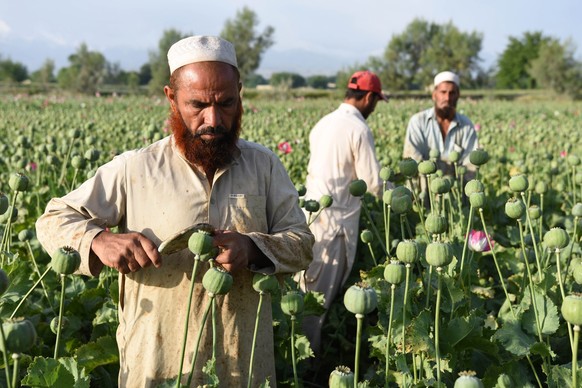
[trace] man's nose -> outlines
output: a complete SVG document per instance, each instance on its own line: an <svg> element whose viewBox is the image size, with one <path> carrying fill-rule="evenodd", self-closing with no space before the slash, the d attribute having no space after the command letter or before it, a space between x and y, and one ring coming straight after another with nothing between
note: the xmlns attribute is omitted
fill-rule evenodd
<svg viewBox="0 0 582 388"><path fill-rule="evenodd" d="M219 108L213 105L205 109L205 124L206 124L213 127L217 127L222 124L221 120L221 116Z"/></svg>

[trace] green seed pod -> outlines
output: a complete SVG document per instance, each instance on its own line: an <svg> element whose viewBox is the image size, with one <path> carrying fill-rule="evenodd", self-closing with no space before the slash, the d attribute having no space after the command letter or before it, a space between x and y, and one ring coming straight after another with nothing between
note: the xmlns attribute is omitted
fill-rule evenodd
<svg viewBox="0 0 582 388"><path fill-rule="evenodd" d="M575 293L568 295L564 298L561 307L561 312L564 319L569 323L573 325L582 325L582 294Z"/></svg>
<svg viewBox="0 0 582 388"><path fill-rule="evenodd" d="M503 373L498 377L495 387L498 388L511 388L515 386L513 383L512 379L507 374Z"/></svg>
<svg viewBox="0 0 582 388"><path fill-rule="evenodd" d="M464 192L467 197L470 197L472 193L477 192L484 192L485 187L483 183L481 181L474 179L472 179L465 184Z"/></svg>
<svg viewBox="0 0 582 388"><path fill-rule="evenodd" d="M0 223L4 223L7 222L9 217L11 218L11 222L15 222L17 218L18 214L18 208L10 206L9 206L7 210L8 211L6 211L0 215Z"/></svg>
<svg viewBox="0 0 582 388"><path fill-rule="evenodd" d="M412 209L412 199L408 196L400 196L396 197L393 192L393 195L391 205L392 211L396 214L402 214L406 213Z"/></svg>
<svg viewBox="0 0 582 388"><path fill-rule="evenodd" d="M291 290L281 297L281 307L283 312L287 315L297 315L302 313L304 308L304 297L300 292L295 290Z"/></svg>
<svg viewBox="0 0 582 388"><path fill-rule="evenodd" d="M394 197L407 196L411 198L412 200L413 195L411 191L405 186L396 186L392 191L393 198Z"/></svg>
<svg viewBox="0 0 582 388"><path fill-rule="evenodd" d="M467 173L467 169L466 166L460 165L457 167L457 171L460 176L462 176Z"/></svg>
<svg viewBox="0 0 582 388"><path fill-rule="evenodd" d="M379 174L380 178L384 181L392 181L394 176L394 170L390 167L389 167L385 166L387 167L382 167Z"/></svg>
<svg viewBox="0 0 582 388"><path fill-rule="evenodd" d="M99 159L100 155L100 152L96 149L90 149L85 152L84 157L86 159L90 162L95 162Z"/></svg>
<svg viewBox="0 0 582 388"><path fill-rule="evenodd" d="M471 371L464 371L459 373L459 377L456 380L454 384L454 388L483 388L484 386L481 380L477 377L475 372Z"/></svg>
<svg viewBox="0 0 582 388"><path fill-rule="evenodd" d="M72 157L71 161L71 165L76 169L84 169L86 165L86 159L83 157L79 155L76 155Z"/></svg>
<svg viewBox="0 0 582 388"><path fill-rule="evenodd" d="M417 161L411 158L405 158L399 162L399 167L401 174L408 178L410 178L416 176L418 172L418 165Z"/></svg>
<svg viewBox="0 0 582 388"><path fill-rule="evenodd" d="M402 262L407 264L411 264L417 261L419 256L418 245L415 240L405 240L399 242L396 248L396 257Z"/></svg>
<svg viewBox="0 0 582 388"><path fill-rule="evenodd" d="M486 200L485 194L482 192L474 192L470 195L469 200L470 204L473 208L478 209L483 208L485 204Z"/></svg>
<svg viewBox="0 0 582 388"><path fill-rule="evenodd" d="M331 206L333 202L333 198L329 195L324 195L320 198L319 203L320 207L323 209L327 208Z"/></svg>
<svg viewBox="0 0 582 388"><path fill-rule="evenodd" d="M0 295L3 295L9 287L10 283L9 279L6 273L3 269L0 269Z"/></svg>
<svg viewBox="0 0 582 388"><path fill-rule="evenodd" d="M429 158L433 160L439 159L440 157L440 152L439 150L435 148L431 148L429 152Z"/></svg>
<svg viewBox="0 0 582 388"><path fill-rule="evenodd" d="M318 211L320 207L320 205L318 201L314 200L305 200L304 205L305 210L309 212L314 213Z"/></svg>
<svg viewBox="0 0 582 388"><path fill-rule="evenodd" d="M3 323L3 327L5 338L5 342L7 350L12 353L24 353L32 347L36 341L37 334L34 325L29 320L21 318L9 319ZM0 342L0 349L4 352L4 348Z"/></svg>
<svg viewBox="0 0 582 388"><path fill-rule="evenodd" d="M573 206L572 211L572 215L579 218L582 217L582 203L577 203ZM0 212L1 214L1 210Z"/></svg>
<svg viewBox="0 0 582 388"><path fill-rule="evenodd" d="M435 194L444 194L450 191L450 187L448 182L445 178L436 177L431 181L430 188L431 192Z"/></svg>
<svg viewBox="0 0 582 388"><path fill-rule="evenodd" d="M205 290L211 295L223 295L228 293L232 287L233 281L232 275L221 267L215 266L214 267L210 267L204 275L202 280L202 284Z"/></svg>
<svg viewBox="0 0 582 388"><path fill-rule="evenodd" d="M505 212L508 217L512 219L519 219L525 214L526 208L524 204L520 199L516 198L510 198L505 205Z"/></svg>
<svg viewBox="0 0 582 388"><path fill-rule="evenodd" d="M398 261L391 260L389 264L385 267L384 272L384 279L391 284L397 285L403 282L405 278L405 273L406 271L404 265Z"/></svg>
<svg viewBox="0 0 582 388"><path fill-rule="evenodd" d="M79 267L81 262L80 253L73 248L69 246L65 246L57 249L52 256L51 263L52 268L57 274L66 275L73 274Z"/></svg>
<svg viewBox="0 0 582 388"><path fill-rule="evenodd" d="M435 173L437 169L436 163L430 160L423 160L425 161L421 161L418 165L418 172L423 175L429 175Z"/></svg>
<svg viewBox="0 0 582 388"><path fill-rule="evenodd" d="M3 215L8 209L9 205L9 201L5 194L2 192L0 192L0 215Z"/></svg>
<svg viewBox="0 0 582 388"><path fill-rule="evenodd" d="M519 175L512 176L509 181L509 187L511 191L516 192L524 192L528 189L529 185L529 183L527 177L523 174L517 174Z"/></svg>
<svg viewBox="0 0 582 388"><path fill-rule="evenodd" d="M427 245L426 252L426 260L428 264L437 267L442 267L446 266L450 264L452 260L452 254L448 243L440 242L432 242Z"/></svg>
<svg viewBox="0 0 582 388"><path fill-rule="evenodd" d="M539 219L541 216L541 210L539 206L537 205L531 205L528 210L528 214L530 218L530 219L535 220Z"/></svg>
<svg viewBox="0 0 582 388"><path fill-rule="evenodd" d="M296 184L295 187L298 193L298 197L299 195L300 197L305 195L307 190L305 185L303 184Z"/></svg>
<svg viewBox="0 0 582 388"><path fill-rule="evenodd" d="M217 257L219 253L219 251L218 247L214 246L208 252L200 254L199 257L200 261L204 262L208 262L208 261Z"/></svg>
<svg viewBox="0 0 582 388"><path fill-rule="evenodd" d="M460 159L461 154L457 151L451 151L449 154L449 160L454 163L457 163Z"/></svg>
<svg viewBox="0 0 582 388"><path fill-rule="evenodd" d="M480 166L484 164L489 160L489 155L484 149L478 148L474 150L469 154L469 159L472 164L476 166Z"/></svg>
<svg viewBox="0 0 582 388"><path fill-rule="evenodd" d="M277 279L275 275L268 275L259 273L255 273L253 277L253 281L252 285L254 290L260 293L267 293L272 294L279 288L279 284Z"/></svg>
<svg viewBox="0 0 582 388"><path fill-rule="evenodd" d="M580 163L580 159L577 155L573 154L569 154L566 159L567 163L571 166L578 166Z"/></svg>
<svg viewBox="0 0 582 388"><path fill-rule="evenodd" d="M337 366L331 373L329 377L328 386L330 388L353 388L355 385L354 379L354 375L350 368L346 366Z"/></svg>
<svg viewBox="0 0 582 388"><path fill-rule="evenodd" d="M50 323L50 327L51 331L55 334L57 334L58 328L58 322L59 318L58 317L54 317L51 321ZM62 315L61 326L61 331L65 329L68 326L69 322L67 317L63 316Z"/></svg>
<svg viewBox="0 0 582 388"><path fill-rule="evenodd" d="M567 232L563 229L555 227L545 233L543 240L547 248L554 250L557 249L563 249L568 245L569 241L569 236Z"/></svg>
<svg viewBox="0 0 582 388"><path fill-rule="evenodd" d="M364 229L360 234L360 238L363 243L368 244L372 242L374 238L373 235L372 231L368 230L369 229Z"/></svg>
<svg viewBox="0 0 582 388"><path fill-rule="evenodd" d="M80 129L70 129L68 133L69 137L76 139L81 137L81 133L82 134Z"/></svg>
<svg viewBox="0 0 582 388"><path fill-rule="evenodd" d="M26 191L29 187L29 180L27 176L23 174L19 173L15 173L10 176L9 181L9 187L13 190L18 192L22 192Z"/></svg>
<svg viewBox="0 0 582 388"><path fill-rule="evenodd" d="M377 296L375 290L363 283L355 283L357 284L350 286L344 295L344 304L347 310L354 314L360 314L362 315L367 314L374 310L377 306Z"/></svg>
<svg viewBox="0 0 582 388"><path fill-rule="evenodd" d="M357 179L352 181L349 185L349 190L350 194L356 197L360 197L364 195L367 191L367 185L365 181L360 179Z"/></svg>
<svg viewBox="0 0 582 388"><path fill-rule="evenodd" d="M391 205L393 194L393 190L385 190L383 194L383 200L384 204L389 205Z"/></svg>
<svg viewBox="0 0 582 388"><path fill-rule="evenodd" d="M535 186L535 192L538 194L545 194L547 191L548 190L547 183L542 181L539 181Z"/></svg>
<svg viewBox="0 0 582 388"><path fill-rule="evenodd" d="M199 230L193 233L189 238L188 243L188 247L190 251L196 255L200 255L206 254L210 252L213 246L213 239L211 235L207 232Z"/></svg>
<svg viewBox="0 0 582 388"><path fill-rule="evenodd" d="M577 284L582 285L582 264L578 264L574 269L573 271L573 275L574 279Z"/></svg>
<svg viewBox="0 0 582 388"><path fill-rule="evenodd" d="M433 234L439 234L443 233L447 230L448 224L447 219L443 216L437 213L430 213L427 217L425 221L425 227L428 233Z"/></svg>
<svg viewBox="0 0 582 388"><path fill-rule="evenodd" d="M25 229L21 231L20 231L18 235L18 240L22 242L31 241L34 236L34 231L31 229Z"/></svg>

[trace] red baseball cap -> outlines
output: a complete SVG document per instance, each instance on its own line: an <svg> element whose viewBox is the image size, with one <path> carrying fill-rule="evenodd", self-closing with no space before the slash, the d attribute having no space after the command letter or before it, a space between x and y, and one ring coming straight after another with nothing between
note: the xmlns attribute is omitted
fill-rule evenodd
<svg viewBox="0 0 582 388"><path fill-rule="evenodd" d="M353 74L350 78L348 82L348 88L357 90L370 91L375 93L379 95L383 101L388 101L388 98L383 94L380 80L377 75L369 71L365 70L366 71L358 71Z"/></svg>

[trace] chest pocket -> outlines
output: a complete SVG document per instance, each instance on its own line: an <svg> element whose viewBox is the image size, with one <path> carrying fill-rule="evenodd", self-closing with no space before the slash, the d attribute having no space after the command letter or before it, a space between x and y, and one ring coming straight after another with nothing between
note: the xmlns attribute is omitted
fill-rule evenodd
<svg viewBox="0 0 582 388"><path fill-rule="evenodd" d="M229 220L235 230L242 233L255 232L268 233L268 229L266 213L266 197L264 196L241 194L231 194L229 197Z"/></svg>

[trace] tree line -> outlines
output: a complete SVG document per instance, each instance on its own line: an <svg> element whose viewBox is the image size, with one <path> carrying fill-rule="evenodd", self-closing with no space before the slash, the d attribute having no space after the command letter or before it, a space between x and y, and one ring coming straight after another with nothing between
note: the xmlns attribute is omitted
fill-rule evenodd
<svg viewBox="0 0 582 388"><path fill-rule="evenodd" d="M234 43L237 52L240 73L246 87L268 84L280 88L295 88L307 86L318 89L326 89L332 84L344 85L352 71L364 68L372 70L379 75L385 88L392 91L425 90L430 87L434 74L445 69L457 72L463 79L463 88L532 89L539 88L552 89L559 93L577 97L582 96L582 63L575 59L575 46L571 40L562 41L538 31L526 32L520 37L511 36L505 49L491 68L485 69L480 65L483 34L475 31L469 32L460 31L452 22L439 24L421 19L414 19L401 34L392 35L382 56L371 57L364 63L357 63L332 75L316 75L305 78L299 74L288 72L273 73L268 80L256 73L263 55L274 43L274 27L268 26L262 32L257 31L258 17L251 9L245 7L232 18L226 21L220 35ZM21 82L28 80L38 85L56 85L60 88L76 92L91 94L98 92L104 85L122 85L130 92L146 91L159 94L169 77L166 54L171 45L192 33L183 33L175 29L164 30L156 50L149 52L149 60L137 71L125 71L117 64L109 62L102 53L91 51L84 42L68 59L70 65L55 72L54 60L47 59L39 69L29 74L25 65L0 56L0 82Z"/></svg>

